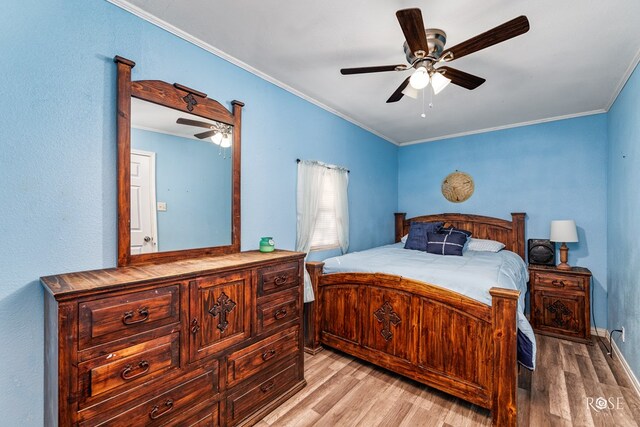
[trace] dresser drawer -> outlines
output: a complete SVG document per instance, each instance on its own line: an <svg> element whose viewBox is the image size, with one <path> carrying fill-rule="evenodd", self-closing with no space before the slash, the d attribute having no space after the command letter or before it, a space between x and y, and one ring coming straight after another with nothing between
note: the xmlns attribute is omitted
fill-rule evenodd
<svg viewBox="0 0 640 427"><path fill-rule="evenodd" d="M269 337L232 354L228 357L227 368L227 383L229 387L258 373L263 371L268 368L287 358L295 355L299 350L299 327L296 326Z"/></svg>
<svg viewBox="0 0 640 427"><path fill-rule="evenodd" d="M258 295L264 295L276 292L299 285L299 262L291 262L289 263L263 268L258 270Z"/></svg>
<svg viewBox="0 0 640 427"><path fill-rule="evenodd" d="M297 358L288 364L273 370L267 375L266 379L242 386L236 391L232 391L227 398L227 425L235 425L269 402L275 400L278 396L283 394L298 382L299 360Z"/></svg>
<svg viewBox="0 0 640 427"><path fill-rule="evenodd" d="M217 391L217 370L209 370L194 378L181 384L174 388L130 409L121 412L107 419L90 419L80 423L80 426L157 426L175 423L171 421L184 416L184 412L189 410L198 404L213 397Z"/></svg>
<svg viewBox="0 0 640 427"><path fill-rule="evenodd" d="M581 291L585 290L584 280L582 276L568 275L564 275L555 273L537 272L535 274L534 283L536 287L550 289L559 289Z"/></svg>
<svg viewBox="0 0 640 427"><path fill-rule="evenodd" d="M179 321L180 312L179 291L179 284L154 289L131 293L80 303L79 308L79 348L82 349L105 343L113 340L143 332L163 325Z"/></svg>
<svg viewBox="0 0 640 427"><path fill-rule="evenodd" d="M259 298L257 306L257 333L259 334L276 328L299 318L301 302L300 299L300 293L298 289L291 289L291 290L276 294L266 298Z"/></svg>
<svg viewBox="0 0 640 427"><path fill-rule="evenodd" d="M140 384L156 378L171 369L179 368L179 333L175 333L168 336L159 338L113 352L97 358L81 363L78 368L81 398L79 403L81 408L104 396L108 396L126 391Z"/></svg>

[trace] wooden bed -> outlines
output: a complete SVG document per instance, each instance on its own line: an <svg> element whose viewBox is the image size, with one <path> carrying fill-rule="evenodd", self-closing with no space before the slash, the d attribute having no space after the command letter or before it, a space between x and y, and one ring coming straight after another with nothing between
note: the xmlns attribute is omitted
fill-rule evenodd
<svg viewBox="0 0 640 427"><path fill-rule="evenodd" d="M350 273L323 274L323 262L307 262L307 269L311 276L316 300L305 305L305 350L313 355L321 350L324 344L491 410L493 425L512 426L517 422L516 396L517 392L517 313L518 291L495 287L490 290L492 305L487 305L452 291L430 284L388 274ZM428 215L407 219L405 213L396 213L396 243L406 234L412 221L432 222L437 221L470 231L474 237L501 241L509 249L524 258L524 213L512 213L512 221L476 215L458 214Z"/></svg>

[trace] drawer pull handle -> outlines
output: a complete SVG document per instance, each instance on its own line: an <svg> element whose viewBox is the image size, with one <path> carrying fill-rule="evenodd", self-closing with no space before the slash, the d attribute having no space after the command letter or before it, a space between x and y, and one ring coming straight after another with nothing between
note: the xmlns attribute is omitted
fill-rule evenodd
<svg viewBox="0 0 640 427"><path fill-rule="evenodd" d="M265 361L267 361L271 359L276 355L276 350L274 349L272 349L262 354L262 359Z"/></svg>
<svg viewBox="0 0 640 427"><path fill-rule="evenodd" d="M263 393L265 393L272 389L275 385L275 382L276 381L272 380L267 383L261 386L260 389Z"/></svg>
<svg viewBox="0 0 640 427"><path fill-rule="evenodd" d="M142 318L136 320L132 320L134 316L134 311L128 311L124 313L122 320L123 324L128 325L132 325L144 322L149 319L149 311L147 307L142 307L137 310L138 315Z"/></svg>
<svg viewBox="0 0 640 427"><path fill-rule="evenodd" d="M274 278L274 282L275 286L280 286L284 285L287 281L288 277L287 275L279 275Z"/></svg>
<svg viewBox="0 0 640 427"><path fill-rule="evenodd" d="M145 374L149 371L150 367L149 362L145 360L139 362L137 366L130 364L126 365L124 369L123 369L121 373L121 377L125 380L129 380L134 379L141 376ZM130 373L138 369L142 370L140 372L133 374Z"/></svg>
<svg viewBox="0 0 640 427"><path fill-rule="evenodd" d="M157 419L170 412L173 408L174 403L172 399L167 399L163 405L167 408L161 411L160 407L157 405L154 406L149 414L150 418L153 420Z"/></svg>
<svg viewBox="0 0 640 427"><path fill-rule="evenodd" d="M276 320L280 320L286 317L287 315L287 310L285 309L280 309L275 312L274 317Z"/></svg>
<svg viewBox="0 0 640 427"><path fill-rule="evenodd" d="M564 281L562 280L553 280L552 283L553 286L560 287L564 287L565 285Z"/></svg>

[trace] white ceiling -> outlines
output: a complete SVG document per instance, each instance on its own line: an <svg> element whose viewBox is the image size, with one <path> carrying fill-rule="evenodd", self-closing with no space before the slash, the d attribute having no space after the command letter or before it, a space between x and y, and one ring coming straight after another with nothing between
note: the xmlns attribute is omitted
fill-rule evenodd
<svg viewBox="0 0 640 427"><path fill-rule="evenodd" d="M326 0L322 1L278 0L245 1L231 0L108 0L174 32L337 114L393 142L402 144L605 111L609 108L640 57L640 0L588 0L559 1L555 0L464 0L416 1ZM474 92L452 85L433 98L433 108L428 108L426 119L420 118L423 102L406 97L393 105L384 102L411 71L342 76L338 69L345 67L398 64L405 62L402 46L404 38L395 16L395 11L407 7L421 7L426 27L442 28L446 33L449 47L523 14L529 18L531 29L526 34L452 62L451 66L488 80Z"/></svg>

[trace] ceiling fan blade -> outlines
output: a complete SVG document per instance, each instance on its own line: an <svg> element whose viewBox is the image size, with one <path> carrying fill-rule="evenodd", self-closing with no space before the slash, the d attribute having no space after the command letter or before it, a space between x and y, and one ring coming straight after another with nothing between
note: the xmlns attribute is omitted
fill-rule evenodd
<svg viewBox="0 0 640 427"><path fill-rule="evenodd" d="M475 52L505 41L525 33L530 29L529 22L526 16L520 16L501 25L469 39L446 50L441 56L446 61L454 60Z"/></svg>
<svg viewBox="0 0 640 427"><path fill-rule="evenodd" d="M396 11L396 15L408 45L411 50L414 54L418 51L423 51L425 57L429 52L429 50L421 10L417 8L411 8Z"/></svg>
<svg viewBox="0 0 640 427"><path fill-rule="evenodd" d="M444 66L437 69L438 72L444 71L443 76L451 80L451 84L452 83L470 90L472 90L483 84L486 80L483 78L473 75L467 73L447 66Z"/></svg>
<svg viewBox="0 0 640 427"><path fill-rule="evenodd" d="M200 139L205 139L210 137L219 132L218 130L212 130L197 134L194 135L194 136Z"/></svg>
<svg viewBox="0 0 640 427"><path fill-rule="evenodd" d="M382 72L393 71L403 71L409 68L405 65L402 64L398 65L394 65L376 66L366 67L344 68L340 70L342 75L346 75L368 73Z"/></svg>
<svg viewBox="0 0 640 427"><path fill-rule="evenodd" d="M208 123L200 121L192 120L184 118L178 118L176 121L177 124L181 124L186 125L200 127L211 129L213 125L210 123Z"/></svg>
<svg viewBox="0 0 640 427"><path fill-rule="evenodd" d="M390 97L386 102L389 103L397 102L398 101L404 96L402 92L406 87L409 83L409 81L410 77L407 77L403 82Z"/></svg>

